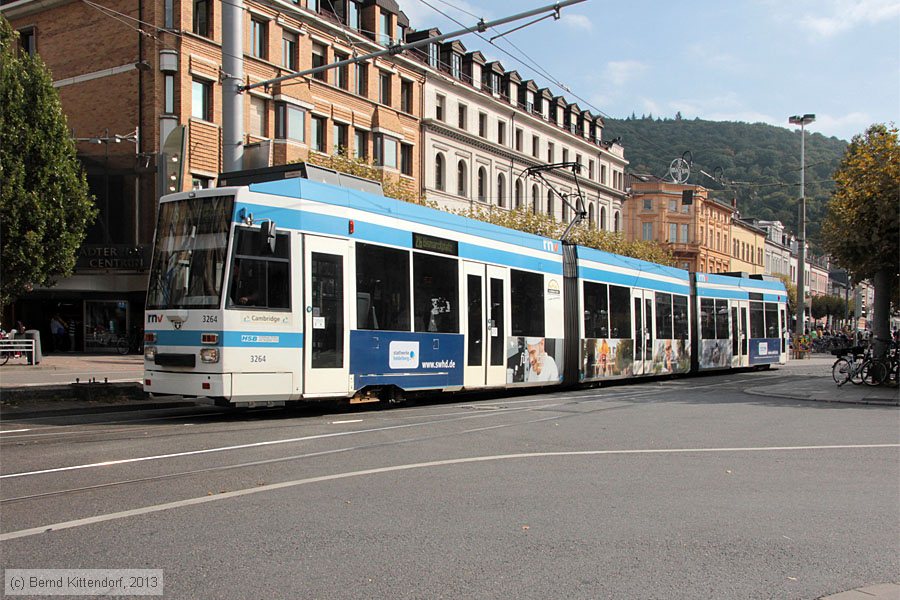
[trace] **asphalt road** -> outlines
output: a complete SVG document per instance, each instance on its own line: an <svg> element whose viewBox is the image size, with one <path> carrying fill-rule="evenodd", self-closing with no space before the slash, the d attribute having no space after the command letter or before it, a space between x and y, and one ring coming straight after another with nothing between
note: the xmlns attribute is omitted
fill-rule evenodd
<svg viewBox="0 0 900 600"><path fill-rule="evenodd" d="M792 375L785 370L466 402L446 402L383 410L312 407L233 413L209 407L4 420L0 435L3 568L163 569L166 598L813 598L874 583L896 581L900 572L900 423L896 407L814 403L744 394L746 387Z"/></svg>

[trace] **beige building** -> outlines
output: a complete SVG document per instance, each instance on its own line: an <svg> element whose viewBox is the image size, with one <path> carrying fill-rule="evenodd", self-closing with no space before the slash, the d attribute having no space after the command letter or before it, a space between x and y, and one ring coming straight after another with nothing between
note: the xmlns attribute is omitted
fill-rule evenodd
<svg viewBox="0 0 900 600"><path fill-rule="evenodd" d="M730 266L730 270L734 272L743 272L751 274L760 274L765 273L764 256L765 248L766 232L739 218L735 217L732 221L731 235L732 241L732 250Z"/></svg>

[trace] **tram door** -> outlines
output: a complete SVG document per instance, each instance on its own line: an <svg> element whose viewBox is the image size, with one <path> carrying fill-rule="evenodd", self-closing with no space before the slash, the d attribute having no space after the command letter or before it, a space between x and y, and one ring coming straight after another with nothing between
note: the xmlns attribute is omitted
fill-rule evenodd
<svg viewBox="0 0 900 600"><path fill-rule="evenodd" d="M466 310L465 315L466 351L464 381L465 387L502 386L506 383L505 345L508 317L508 302L509 276L508 269L469 262L465 262L464 266Z"/></svg>
<svg viewBox="0 0 900 600"><path fill-rule="evenodd" d="M731 315L732 361L732 367L749 367L748 342L748 337L749 333L748 324L748 302L744 301L730 301Z"/></svg>
<svg viewBox="0 0 900 600"><path fill-rule="evenodd" d="M652 374L653 342L653 328L654 292L633 288L632 293L634 320L634 374Z"/></svg>
<svg viewBox="0 0 900 600"><path fill-rule="evenodd" d="M346 395L350 388L349 379L349 304L347 300L349 288L348 243L344 240L314 236L305 236L304 257L304 395Z"/></svg>

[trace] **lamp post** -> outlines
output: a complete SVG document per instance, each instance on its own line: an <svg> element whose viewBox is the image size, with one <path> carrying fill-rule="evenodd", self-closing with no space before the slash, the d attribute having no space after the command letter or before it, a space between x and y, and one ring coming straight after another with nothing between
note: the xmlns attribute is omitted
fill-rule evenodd
<svg viewBox="0 0 900 600"><path fill-rule="evenodd" d="M806 252L806 209L805 186L805 126L815 121L815 114L789 116L789 124L801 125L801 209L799 223L798 256L797 295L797 300L795 334L804 335L805 307L805 274Z"/></svg>

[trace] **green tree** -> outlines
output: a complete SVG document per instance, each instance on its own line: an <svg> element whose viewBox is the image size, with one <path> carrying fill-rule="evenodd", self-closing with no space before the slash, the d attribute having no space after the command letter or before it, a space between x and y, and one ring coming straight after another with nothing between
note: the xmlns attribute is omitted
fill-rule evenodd
<svg viewBox="0 0 900 600"><path fill-rule="evenodd" d="M797 304L797 291L796 284L788 274L778 274L777 276L785 286L788 298L788 314L791 318L796 314Z"/></svg>
<svg viewBox="0 0 900 600"><path fill-rule="evenodd" d="M823 227L825 246L839 265L846 269L854 282L872 279L875 290L875 317L873 328L876 340L889 338L889 317L891 301L896 304L900 280L898 272L898 257L900 253L900 211L897 206L900 193L900 144L897 127L874 123L864 134L854 136L834 177L836 188L829 202ZM884 343L878 343L876 352L883 353L888 345Z"/></svg>
<svg viewBox="0 0 900 600"><path fill-rule="evenodd" d="M70 275L74 268L77 252L96 213L84 174L71 141L57 91L54 87L48 70L40 59L19 51L18 36L4 17L0 15L0 182L0 261L0 305L5 305L35 286L50 286L58 278Z"/></svg>

